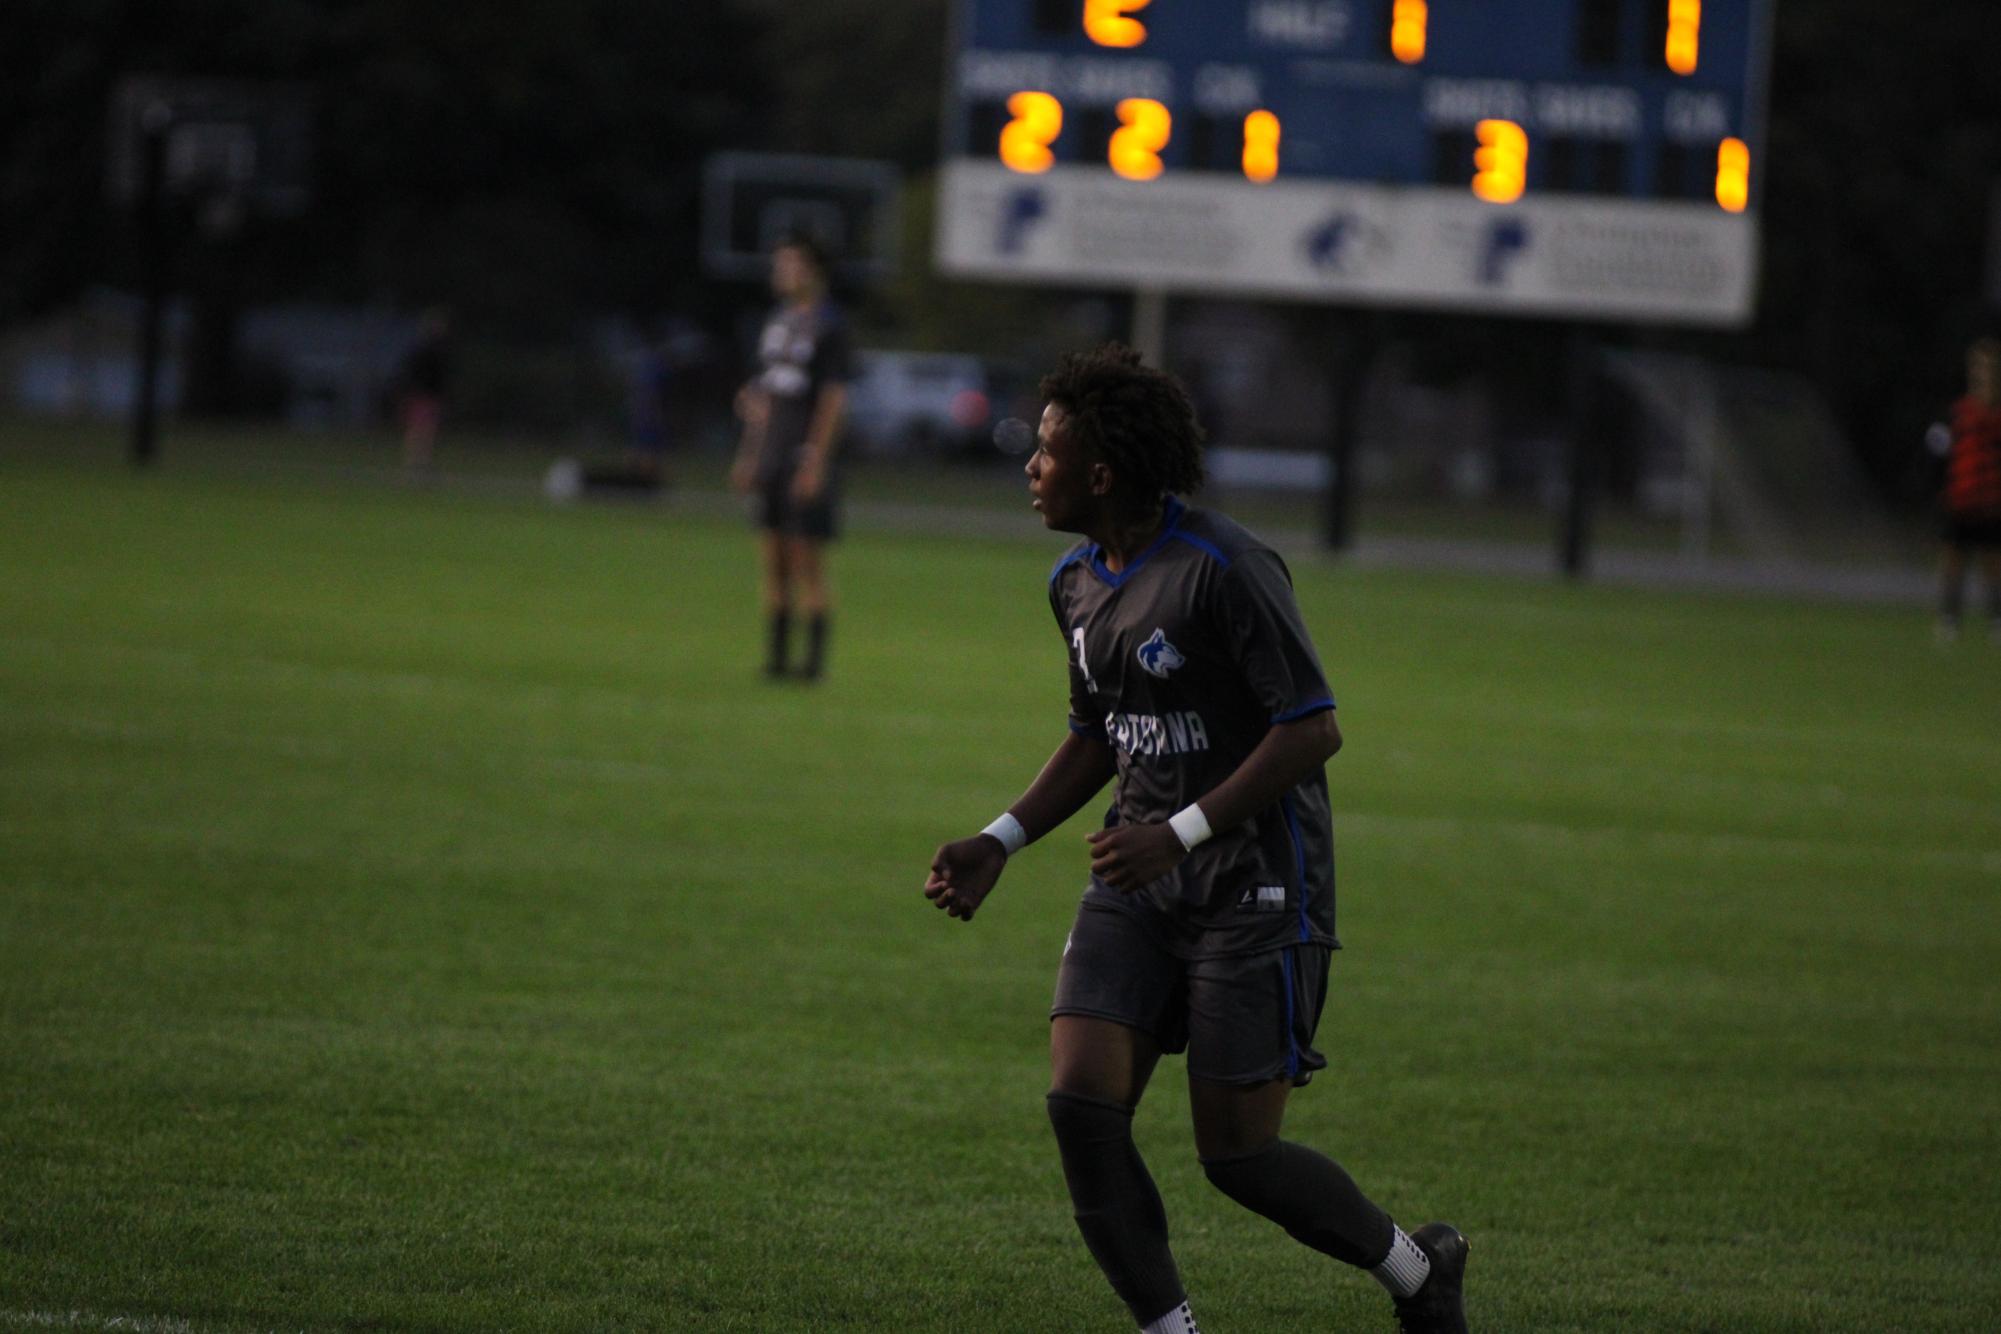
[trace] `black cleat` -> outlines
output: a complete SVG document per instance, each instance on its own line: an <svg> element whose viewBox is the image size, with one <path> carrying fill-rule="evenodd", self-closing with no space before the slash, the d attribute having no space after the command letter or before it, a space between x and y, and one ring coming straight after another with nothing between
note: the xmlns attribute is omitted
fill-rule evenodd
<svg viewBox="0 0 2001 1334"><path fill-rule="evenodd" d="M1408 1235L1429 1257L1431 1268L1424 1284L1414 1296L1394 1300L1398 1325L1403 1334L1468 1334L1463 1305L1463 1283L1469 1248L1467 1240L1450 1224L1434 1222L1420 1227Z"/></svg>

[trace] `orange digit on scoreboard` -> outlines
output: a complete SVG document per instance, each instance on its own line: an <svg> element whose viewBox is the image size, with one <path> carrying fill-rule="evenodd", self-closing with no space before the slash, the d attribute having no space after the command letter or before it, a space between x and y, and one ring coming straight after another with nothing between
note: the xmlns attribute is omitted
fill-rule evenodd
<svg viewBox="0 0 2001 1334"><path fill-rule="evenodd" d="M1423 60L1427 46L1428 6L1425 0L1394 0L1390 33L1390 48L1393 55L1400 63L1417 64Z"/></svg>
<svg viewBox="0 0 2001 1334"><path fill-rule="evenodd" d="M1667 29L1663 56L1667 67L1675 73L1684 76L1692 74L1697 69L1701 15L1701 0L1667 0L1668 12Z"/></svg>
<svg viewBox="0 0 2001 1334"><path fill-rule="evenodd" d="M1083 0L1083 28L1087 36L1098 45L1115 48L1131 48L1143 43L1147 36L1146 25L1128 15L1147 6L1151 0Z"/></svg>
<svg viewBox="0 0 2001 1334"><path fill-rule="evenodd" d="M1529 142L1526 132L1516 123L1500 119L1484 119L1475 124L1475 132L1479 145L1474 154L1476 172L1472 182L1472 191L1482 200L1495 203L1510 203L1521 197L1525 190Z"/></svg>
<svg viewBox="0 0 2001 1334"><path fill-rule="evenodd" d="M1278 116L1267 110L1259 109L1248 113L1243 123L1242 171L1249 180L1261 184L1271 180L1277 175L1279 163L1280 122Z"/></svg>
<svg viewBox="0 0 2001 1334"><path fill-rule="evenodd" d="M1749 199L1750 152L1744 141L1734 136L1721 140L1718 148L1715 193L1716 202L1728 212L1741 213L1747 208Z"/></svg>
<svg viewBox="0 0 2001 1334"><path fill-rule="evenodd" d="M1063 117L1062 105L1053 95L1038 91L1022 91L1009 96L1006 106L1012 119L1003 127L999 141L999 155L1004 164L1014 171L1033 174L1046 172L1055 161L1050 146L1061 132Z"/></svg>
<svg viewBox="0 0 2001 1334"><path fill-rule="evenodd" d="M1171 115L1161 102L1144 98L1128 98L1117 103L1115 110L1122 127L1111 135L1107 160L1115 173L1126 179L1141 181L1155 179L1164 168L1159 153L1171 136Z"/></svg>

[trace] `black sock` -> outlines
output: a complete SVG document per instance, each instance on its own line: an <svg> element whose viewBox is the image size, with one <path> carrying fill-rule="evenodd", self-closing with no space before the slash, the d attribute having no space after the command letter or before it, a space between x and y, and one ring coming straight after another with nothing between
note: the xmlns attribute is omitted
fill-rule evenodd
<svg viewBox="0 0 2001 1334"><path fill-rule="evenodd" d="M802 675L810 679L817 679L822 674L830 625L830 614L824 611L811 614L808 624L807 655Z"/></svg>
<svg viewBox="0 0 2001 1334"><path fill-rule="evenodd" d="M1119 1296L1142 1326L1187 1300L1168 1246L1167 1221L1161 1199L1131 1136L1132 1109L1119 1103L1057 1091L1047 1095L1048 1111L1058 1142L1076 1222L1092 1254Z"/></svg>
<svg viewBox="0 0 2001 1334"><path fill-rule="evenodd" d="M769 649L766 671L768 675L783 676L788 670L790 615L789 609L781 609L770 613L769 630Z"/></svg>
<svg viewBox="0 0 2001 1334"><path fill-rule="evenodd" d="M1302 1243L1347 1264L1372 1269L1386 1259L1394 1235L1391 1219L1362 1193L1347 1172L1336 1163L1307 1147L1278 1140L1250 1154L1201 1160L1210 1182L1238 1203L1278 1224Z"/></svg>

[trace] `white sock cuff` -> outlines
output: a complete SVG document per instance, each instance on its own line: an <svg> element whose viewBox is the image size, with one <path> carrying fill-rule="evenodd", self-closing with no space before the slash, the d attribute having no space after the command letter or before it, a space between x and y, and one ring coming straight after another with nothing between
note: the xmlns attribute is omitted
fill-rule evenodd
<svg viewBox="0 0 2001 1334"><path fill-rule="evenodd" d="M1141 1334L1201 1334L1188 1303L1184 1300L1181 1304L1157 1317L1141 1327Z"/></svg>
<svg viewBox="0 0 2001 1334"><path fill-rule="evenodd" d="M1402 1229L1393 1225L1393 1237L1389 1252L1384 1261L1369 1272L1395 1296L1405 1298L1412 1296L1422 1287L1430 1272L1430 1258Z"/></svg>

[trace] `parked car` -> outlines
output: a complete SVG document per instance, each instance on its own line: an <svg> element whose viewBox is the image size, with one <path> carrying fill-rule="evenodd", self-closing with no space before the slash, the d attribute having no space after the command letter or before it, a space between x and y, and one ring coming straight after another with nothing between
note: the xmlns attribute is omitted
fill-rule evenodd
<svg viewBox="0 0 2001 1334"><path fill-rule="evenodd" d="M988 448L994 409L989 371L982 359L975 355L897 351L866 351L857 354L855 377L848 387L849 436L856 450L869 457L887 457L964 452Z"/></svg>

